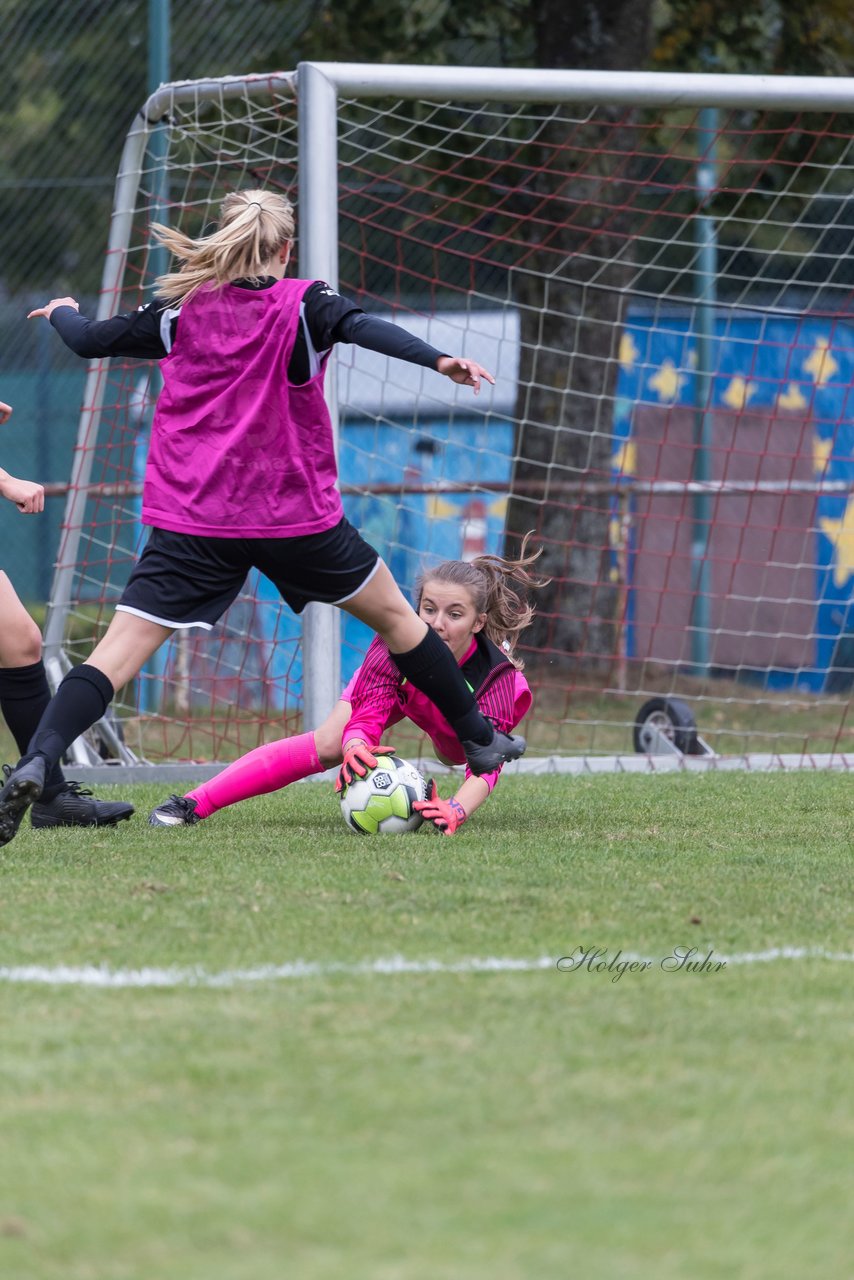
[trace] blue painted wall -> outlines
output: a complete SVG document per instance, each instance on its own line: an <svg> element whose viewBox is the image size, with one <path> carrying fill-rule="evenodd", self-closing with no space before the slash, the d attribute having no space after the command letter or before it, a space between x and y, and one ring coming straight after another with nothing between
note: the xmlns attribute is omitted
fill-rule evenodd
<svg viewBox="0 0 854 1280"><path fill-rule="evenodd" d="M805 423L804 448L811 450L813 478L854 484L854 323L823 317L773 318L759 313L720 317L713 352L712 410L735 414L766 414L781 422L788 417ZM615 418L614 470L616 474L633 475L633 422L642 406L692 408L696 392L696 342L687 317L651 315L633 315L622 338ZM841 635L854 630L852 591L854 584L854 494L819 495L811 542L815 605L813 653L809 665L800 669L771 668L765 683L780 687L795 684L806 689L824 689ZM634 649L634 604L630 593L628 649L631 657Z"/></svg>

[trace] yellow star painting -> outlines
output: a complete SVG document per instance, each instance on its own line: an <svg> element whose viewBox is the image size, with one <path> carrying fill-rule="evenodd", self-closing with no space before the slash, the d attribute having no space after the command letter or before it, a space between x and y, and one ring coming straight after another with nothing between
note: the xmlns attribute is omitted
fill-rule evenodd
<svg viewBox="0 0 854 1280"><path fill-rule="evenodd" d="M637 467L637 451L636 444L630 440L626 440L612 455L612 466L616 472L622 476L635 476Z"/></svg>
<svg viewBox="0 0 854 1280"><path fill-rule="evenodd" d="M427 505L427 514L428 520L434 520L449 519L460 520L462 516L462 508L460 504L451 501L440 495L429 495ZM490 516L503 519L506 515L508 500L506 496L502 496L493 499L486 503L486 513Z"/></svg>
<svg viewBox="0 0 854 1280"><path fill-rule="evenodd" d="M640 353L630 334L625 331L621 336L619 348L619 363L624 370L629 371L633 368Z"/></svg>
<svg viewBox="0 0 854 1280"><path fill-rule="evenodd" d="M830 343L825 339L817 339L815 347L810 355L803 365L803 369L812 377L816 385L820 387L827 383L839 369L839 365L830 352Z"/></svg>
<svg viewBox="0 0 854 1280"><path fill-rule="evenodd" d="M801 391L799 386L791 381L785 391L780 392L777 398L777 407L782 409L794 411L802 410L808 408L808 403Z"/></svg>
<svg viewBox="0 0 854 1280"><path fill-rule="evenodd" d="M722 401L734 410L744 409L757 390L756 384L747 380L740 376L734 376L722 397Z"/></svg>
<svg viewBox="0 0 854 1280"><path fill-rule="evenodd" d="M833 579L835 585L842 590L854 574L854 497L847 502L843 517L838 520L822 518L818 521L821 530L834 546L834 556Z"/></svg>
<svg viewBox="0 0 854 1280"><path fill-rule="evenodd" d="M686 380L685 376L680 374L672 360L666 358L660 368L648 381L648 385L656 392L661 403L672 403L676 401Z"/></svg>

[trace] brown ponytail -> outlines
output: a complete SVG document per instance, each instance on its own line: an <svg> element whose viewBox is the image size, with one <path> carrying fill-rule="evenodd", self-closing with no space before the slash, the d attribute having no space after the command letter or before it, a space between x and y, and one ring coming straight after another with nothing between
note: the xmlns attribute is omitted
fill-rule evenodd
<svg viewBox="0 0 854 1280"><path fill-rule="evenodd" d="M531 534L527 533L522 541L519 559L511 560L493 555L481 555L470 561L449 560L419 575L416 585L417 608L419 607L425 584L434 581L462 586L469 592L476 613L486 615L484 630L489 639L505 651L509 660L521 671L523 663L514 653L516 642L522 631L529 626L535 612L533 606L512 587L511 583L517 583L526 590L535 590L547 585L550 579L536 577L527 571L543 552L527 554L528 544Z"/></svg>

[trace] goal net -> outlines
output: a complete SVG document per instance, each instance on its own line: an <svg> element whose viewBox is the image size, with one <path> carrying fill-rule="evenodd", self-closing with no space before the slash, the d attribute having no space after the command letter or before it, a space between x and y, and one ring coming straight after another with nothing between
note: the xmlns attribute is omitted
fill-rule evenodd
<svg viewBox="0 0 854 1280"><path fill-rule="evenodd" d="M195 234L213 224L225 193L250 183L286 192L298 206L297 274L327 280L370 311L402 324L444 351L477 359L497 377L477 398L434 373L351 347L337 347L329 393L336 414L344 508L410 593L420 570L441 559L515 553L529 529L551 583L535 596L539 615L520 646L536 701L526 731L530 758L585 760L590 768L651 749L661 762L674 754L845 763L851 743L847 714L854 675L854 457L852 451L854 224L851 82L706 77L303 65L295 74L165 86L149 101L129 134L118 182L99 316L130 309L151 298L152 277L165 268L148 236L151 220L167 220ZM79 760L220 761L317 720L361 660L371 634L354 620L313 609L305 635L265 580L253 577L214 633L176 637L116 699L115 716L76 750ZM85 656L105 626L141 545L140 490L158 371L140 363L112 361L89 370L47 629L46 652L53 679Z"/></svg>

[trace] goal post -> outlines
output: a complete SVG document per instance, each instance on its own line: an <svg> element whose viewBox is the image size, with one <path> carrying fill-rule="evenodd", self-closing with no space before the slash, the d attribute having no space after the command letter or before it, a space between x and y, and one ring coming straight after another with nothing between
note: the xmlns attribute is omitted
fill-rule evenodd
<svg viewBox="0 0 854 1280"><path fill-rule="evenodd" d="M688 744L694 768L726 758L849 764L848 704L854 679L854 553L854 452L849 430L854 359L853 280L842 245L854 256L851 178L854 79L302 63L295 72L164 85L144 105L129 133L120 166L98 317L138 304L150 284L147 219L165 190L171 220L192 230L210 223L226 190L256 182L289 193L297 204L298 274L328 282L437 345L498 366L498 382L477 400L428 372L341 347L326 380L348 514L377 545L406 589L430 560L512 551L530 527L554 583L523 651L536 695L529 767L603 768L645 743L672 756L674 743ZM254 580L212 640L173 640L162 665L143 673L97 736L74 746L78 764L109 756L124 763L225 760L269 737L320 723L370 638L329 606L310 606L301 629ZM138 546L139 465L150 407L137 369L98 362L89 371L46 632L45 654L53 683L100 633ZM146 146L155 126L166 132L165 157L152 160ZM696 733L679 720L687 706L696 714Z"/></svg>
<svg viewBox="0 0 854 1280"><path fill-rule="evenodd" d="M300 271L305 278L325 280L333 289L339 285L337 200L338 192L337 148L337 95L333 84L314 66L306 64L298 72L298 114L299 208L305 216L298 231ZM333 709L341 690L340 638L339 611L333 606L314 602L306 608L303 626L304 697L304 720L307 727L316 728ZM326 392L338 452L339 419L335 363L330 361L326 377Z"/></svg>

